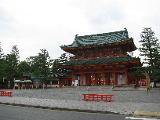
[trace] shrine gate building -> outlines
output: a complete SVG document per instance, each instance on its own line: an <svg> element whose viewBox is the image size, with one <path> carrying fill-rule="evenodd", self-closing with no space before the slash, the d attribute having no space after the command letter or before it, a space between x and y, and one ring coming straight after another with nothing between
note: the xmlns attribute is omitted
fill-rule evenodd
<svg viewBox="0 0 160 120"><path fill-rule="evenodd" d="M72 71L71 76L71 81L73 82L78 81L79 86L80 85L108 85L112 84L117 85L127 85L132 82L130 79L129 73L129 69L133 67L141 66L141 63L139 58L132 57L127 53L136 50L136 47L133 41L133 38L129 37L127 29L123 29L125 30L106 33L89 35L80 36L76 35L74 40L72 44L70 45L65 45L61 46L62 49L67 52L73 54L73 55L70 59L70 60L65 63L64 62L64 66Z"/></svg>

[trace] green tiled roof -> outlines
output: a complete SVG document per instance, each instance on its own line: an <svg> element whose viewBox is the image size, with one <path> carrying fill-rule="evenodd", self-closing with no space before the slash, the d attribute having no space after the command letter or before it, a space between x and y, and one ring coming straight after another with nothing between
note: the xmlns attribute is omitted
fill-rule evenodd
<svg viewBox="0 0 160 120"><path fill-rule="evenodd" d="M133 61L137 60L135 61L139 60L139 58L135 58L128 56L126 57L117 57L103 58L90 59L89 61L89 59L83 60L74 60L68 61L65 63L63 64L66 65L72 65L70 66L79 65L97 65L95 64L99 65L97 64L102 64L106 65L114 63L129 62Z"/></svg>
<svg viewBox="0 0 160 120"><path fill-rule="evenodd" d="M60 47L63 48L67 48L65 47L72 48L76 48L81 46L92 45L108 44L114 43L116 42L120 42L124 41L129 40L128 32L126 28L125 30L113 32L98 34L90 35L80 36L76 35L75 39L71 45L65 45Z"/></svg>

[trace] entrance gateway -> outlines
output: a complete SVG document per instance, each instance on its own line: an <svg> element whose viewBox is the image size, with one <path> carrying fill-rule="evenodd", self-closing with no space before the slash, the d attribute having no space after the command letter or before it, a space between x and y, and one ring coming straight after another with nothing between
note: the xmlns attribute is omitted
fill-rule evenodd
<svg viewBox="0 0 160 120"><path fill-rule="evenodd" d="M125 73L119 73L118 76L118 85L125 85Z"/></svg>
<svg viewBox="0 0 160 120"><path fill-rule="evenodd" d="M115 79L116 79L116 75L117 77L117 85L125 85L126 81L126 77L124 72L119 72L115 74L115 78L113 74L113 73L110 72L110 73L103 74L99 73L89 73L84 75L84 77L82 73L82 75L79 75L79 79L77 79L73 80L73 82L74 86L83 85L93 85L91 86L98 85L108 85L112 84L113 81L116 81ZM83 79L84 78L86 79Z"/></svg>
<svg viewBox="0 0 160 120"><path fill-rule="evenodd" d="M78 81L79 85L110 85L113 83L116 85L123 85L123 84L127 85L131 82L136 80L136 78L131 81L128 79L130 78L129 69L133 67L141 67L140 58L136 58L129 55L128 52L131 52L137 49L133 41L133 38L129 37L127 29L124 29L124 30L106 33L80 36L76 35L74 40L72 44L68 45L64 45L60 47L65 51L73 55L70 59L70 60L64 63L63 66L71 71L70 73L71 81L79 80ZM76 78L77 74L78 75L80 76Z"/></svg>

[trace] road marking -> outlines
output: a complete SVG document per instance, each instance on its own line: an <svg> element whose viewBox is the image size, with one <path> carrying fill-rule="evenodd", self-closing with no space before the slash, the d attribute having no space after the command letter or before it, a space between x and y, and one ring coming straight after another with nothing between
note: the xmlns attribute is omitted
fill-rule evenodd
<svg viewBox="0 0 160 120"><path fill-rule="evenodd" d="M156 117L160 117L160 112L152 112L144 111L140 111L136 110L134 113L134 116L146 116L151 117L149 116Z"/></svg>
<svg viewBox="0 0 160 120"><path fill-rule="evenodd" d="M140 120L160 120L160 119L151 118L147 118L135 117L125 117L125 119Z"/></svg>

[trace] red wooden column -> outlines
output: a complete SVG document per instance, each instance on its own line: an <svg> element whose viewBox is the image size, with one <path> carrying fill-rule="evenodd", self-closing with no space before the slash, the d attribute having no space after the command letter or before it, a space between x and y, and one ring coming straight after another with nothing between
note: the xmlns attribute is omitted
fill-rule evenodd
<svg viewBox="0 0 160 120"><path fill-rule="evenodd" d="M116 74L115 68L113 71L113 77L114 85L117 85Z"/></svg>
<svg viewBox="0 0 160 120"><path fill-rule="evenodd" d="M105 80L104 78L105 82L105 85L109 85L110 84L109 79L109 73L108 72L103 74L105 74Z"/></svg>
<svg viewBox="0 0 160 120"><path fill-rule="evenodd" d="M100 67L100 73L102 76L100 85L101 84L102 85L106 85L106 76L104 68L106 66L102 65ZM102 83L102 81L103 81L103 82Z"/></svg>
<svg viewBox="0 0 160 120"><path fill-rule="evenodd" d="M86 81L84 72L81 72L80 75L80 84L82 85L86 85Z"/></svg>
<svg viewBox="0 0 160 120"><path fill-rule="evenodd" d="M116 72L115 73L115 85L118 85L118 74L120 73Z"/></svg>
<svg viewBox="0 0 160 120"><path fill-rule="evenodd" d="M86 73L85 76L86 81L86 85L89 86L91 85L91 73Z"/></svg>
<svg viewBox="0 0 160 120"><path fill-rule="evenodd" d="M128 70L126 68L125 71L126 80L125 81L127 86L129 84L128 75Z"/></svg>
<svg viewBox="0 0 160 120"><path fill-rule="evenodd" d="M85 74L85 85L88 86L88 76L89 75Z"/></svg>
<svg viewBox="0 0 160 120"><path fill-rule="evenodd" d="M102 72L102 75L103 85L106 85L106 76L104 72Z"/></svg>

